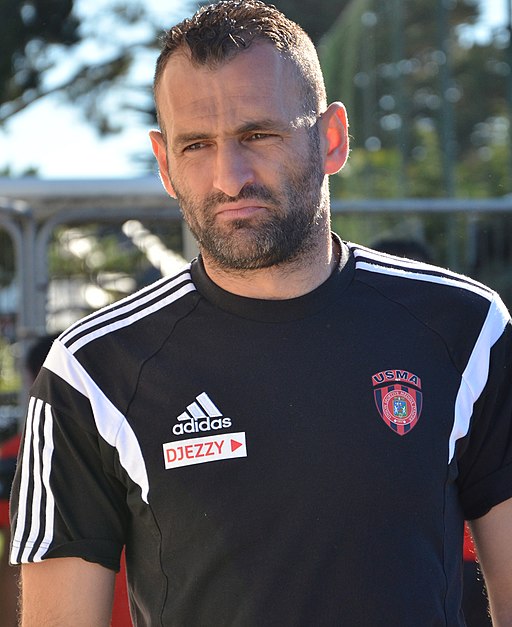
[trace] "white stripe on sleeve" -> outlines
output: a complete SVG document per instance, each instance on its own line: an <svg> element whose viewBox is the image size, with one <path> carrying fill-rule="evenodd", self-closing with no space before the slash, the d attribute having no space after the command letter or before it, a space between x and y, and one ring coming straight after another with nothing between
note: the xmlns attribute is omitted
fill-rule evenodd
<svg viewBox="0 0 512 627"><path fill-rule="evenodd" d="M473 413L473 406L483 391L488 380L491 349L503 333L505 327L509 319L507 309L499 297L495 296L491 303L487 316L463 374L461 384L456 398L455 407L454 423L449 440L449 451L448 462L450 463L454 455L457 440L466 436L469 430L470 421Z"/></svg>

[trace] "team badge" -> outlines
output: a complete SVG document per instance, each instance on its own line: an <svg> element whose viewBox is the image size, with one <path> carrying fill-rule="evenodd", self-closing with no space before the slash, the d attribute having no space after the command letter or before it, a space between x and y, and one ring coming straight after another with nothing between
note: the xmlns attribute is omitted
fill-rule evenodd
<svg viewBox="0 0 512 627"><path fill-rule="evenodd" d="M376 406L381 417L390 429L402 437L411 431L417 423L421 414L422 404L421 379L416 375L408 371L394 369L380 372L373 375L372 380Z"/></svg>

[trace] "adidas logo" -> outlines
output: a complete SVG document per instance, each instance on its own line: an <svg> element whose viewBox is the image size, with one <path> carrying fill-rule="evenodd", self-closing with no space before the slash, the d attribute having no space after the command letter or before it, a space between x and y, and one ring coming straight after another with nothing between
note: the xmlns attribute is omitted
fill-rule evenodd
<svg viewBox="0 0 512 627"><path fill-rule="evenodd" d="M222 414L205 392L197 396L195 401L187 407L185 411L177 417L178 423L173 426L172 430L175 435L204 432L214 430L228 428L232 426L232 419L227 417L222 417Z"/></svg>

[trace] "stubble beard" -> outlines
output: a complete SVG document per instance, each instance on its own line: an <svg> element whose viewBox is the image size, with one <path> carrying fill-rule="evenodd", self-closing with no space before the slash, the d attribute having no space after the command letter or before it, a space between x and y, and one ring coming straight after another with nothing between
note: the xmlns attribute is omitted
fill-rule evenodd
<svg viewBox="0 0 512 627"><path fill-rule="evenodd" d="M280 190L276 191L263 185L246 185L235 198L219 192L211 194L204 200L200 201L180 191L173 182L174 189L183 215L204 256L221 271L239 271L256 270L291 263L298 260L306 261L309 254L317 245L318 233L322 229L328 207L328 190L321 163L318 129L314 128L310 130L309 152L303 159L304 167L293 169ZM269 208L264 219L258 217L232 221L228 224L220 224L213 209L219 204L239 201L245 199L260 200Z"/></svg>

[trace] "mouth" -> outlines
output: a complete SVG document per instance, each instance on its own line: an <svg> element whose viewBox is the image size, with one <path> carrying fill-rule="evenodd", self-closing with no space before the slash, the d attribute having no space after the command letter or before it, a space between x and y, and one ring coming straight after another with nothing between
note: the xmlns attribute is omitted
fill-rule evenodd
<svg viewBox="0 0 512 627"><path fill-rule="evenodd" d="M216 217L222 220L241 219L249 218L267 210L267 207L255 201L248 200L248 201L234 203L221 205L216 212Z"/></svg>

